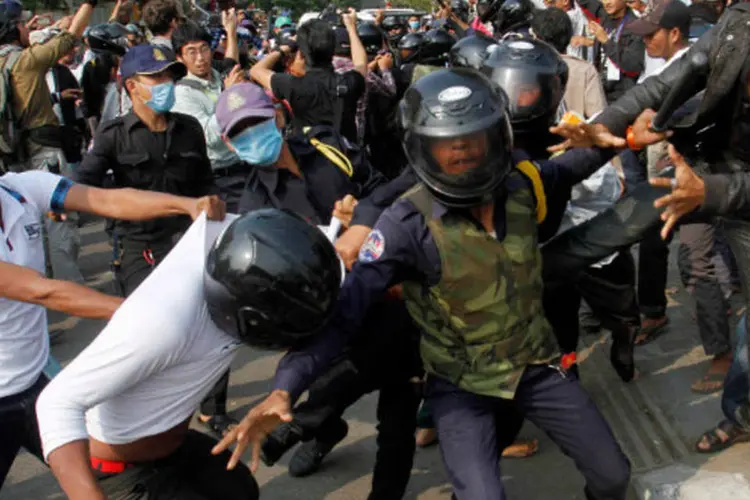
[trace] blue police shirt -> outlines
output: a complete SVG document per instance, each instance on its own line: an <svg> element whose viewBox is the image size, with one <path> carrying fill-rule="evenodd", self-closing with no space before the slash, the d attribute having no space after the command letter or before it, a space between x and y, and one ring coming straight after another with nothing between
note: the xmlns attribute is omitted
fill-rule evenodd
<svg viewBox="0 0 750 500"><path fill-rule="evenodd" d="M421 213L407 199L400 199L382 213L360 252L359 259L343 284L333 319L315 340L300 350L288 352L279 363L274 382L274 389L286 390L295 401L360 330L361 322L371 304L383 296L390 287L405 281L417 281L432 287L440 281L441 265L438 249ZM569 197L573 186L589 176L614 156L611 150L587 149L573 149L553 159L537 163L545 194L549 206L566 206L555 197ZM505 198L496 200L494 218L497 239L501 241L505 238ZM514 162L528 159L523 152L514 152ZM449 209L436 203L436 216L440 216ZM520 188L509 180L506 191Z"/></svg>

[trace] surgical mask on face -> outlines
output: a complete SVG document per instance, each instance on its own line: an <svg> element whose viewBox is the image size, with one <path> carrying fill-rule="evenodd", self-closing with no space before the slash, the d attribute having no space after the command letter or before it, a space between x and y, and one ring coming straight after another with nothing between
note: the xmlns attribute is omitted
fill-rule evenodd
<svg viewBox="0 0 750 500"><path fill-rule="evenodd" d="M420 27L420 22L416 21L412 22L409 22L409 25L412 30L418 30Z"/></svg>
<svg viewBox="0 0 750 500"><path fill-rule="evenodd" d="M282 135L276 125L276 121L271 118L246 130L229 141L239 157L244 161L252 165L261 166L269 166L274 164L278 159L280 155L283 143Z"/></svg>
<svg viewBox="0 0 750 500"><path fill-rule="evenodd" d="M151 93L151 98L144 103L157 113L166 113L172 108L175 102L175 93L174 82L167 82L154 85L151 86L138 82L139 85L150 89Z"/></svg>

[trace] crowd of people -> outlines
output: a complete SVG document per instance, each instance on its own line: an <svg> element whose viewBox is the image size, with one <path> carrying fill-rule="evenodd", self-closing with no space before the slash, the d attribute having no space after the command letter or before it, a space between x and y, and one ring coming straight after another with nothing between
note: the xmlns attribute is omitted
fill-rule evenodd
<svg viewBox="0 0 750 500"><path fill-rule="evenodd" d="M680 277L694 299L694 317L710 367L690 388L699 395L722 391L724 420L695 440L696 453L713 453L750 439L750 388L745 318L731 334L729 298L736 293L748 300L750 165L750 4L711 0L543 0L451 0L424 14L395 14L383 8L371 22L332 7L298 26L288 13L238 9L230 3L212 2L205 9L171 0L117 1L108 23L90 25L96 0L85 0L74 14L53 21L25 10L18 0L1 0L0 13L0 232L0 488L22 446L48 465L69 499L249 499L263 496L252 474L262 461L270 466L294 448L289 475L312 475L349 430L343 412L363 396L377 390L378 447L369 500L400 499L407 489L416 447L437 443L456 500L502 500L501 457L532 458L540 443L518 436L525 419L544 430L581 471L590 500L624 500L629 493L630 462L580 380L588 368L576 356L581 333L611 332L610 364L624 383L638 383L633 351L669 331L666 288L671 239L676 232ZM273 391L238 423L227 412L231 363L240 347L286 351L275 372ZM82 212L104 218L112 252L113 287L108 294L89 288L78 264ZM46 309L109 321L99 335L61 371L51 356ZM253 448L249 468L240 462L249 445ZM199 430L189 426L196 411Z"/></svg>

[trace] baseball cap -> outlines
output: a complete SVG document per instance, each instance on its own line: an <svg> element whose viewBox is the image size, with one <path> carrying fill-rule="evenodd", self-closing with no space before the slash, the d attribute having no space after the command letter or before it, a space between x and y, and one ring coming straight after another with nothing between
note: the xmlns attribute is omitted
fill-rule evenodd
<svg viewBox="0 0 750 500"><path fill-rule="evenodd" d="M253 83L239 83L222 92L216 105L216 119L222 134L226 135L240 122L248 118L275 118L275 107L271 99L262 88Z"/></svg>
<svg viewBox="0 0 750 500"><path fill-rule="evenodd" d="M0 15L9 20L14 19L20 22L28 22L32 17L32 12L28 10L24 10L22 4L16 0L2 0L0 3Z"/></svg>
<svg viewBox="0 0 750 500"><path fill-rule="evenodd" d="M120 70L123 80L131 77L135 75L152 75L163 72L168 69L172 70L175 79L182 78L186 73L186 69L184 65L177 61L169 59L162 49L156 46L147 44L143 44L130 48L122 58L120 66Z"/></svg>
<svg viewBox="0 0 750 500"><path fill-rule="evenodd" d="M689 8L680 0L652 0L651 4L640 18L627 25L627 29L636 35L645 36L651 35L662 28L666 29L679 28L684 35L688 37L691 21Z"/></svg>
<svg viewBox="0 0 750 500"><path fill-rule="evenodd" d="M292 22L291 18L290 18L286 16L280 16L275 20L274 25L275 28L281 28L288 25L289 26L293 26L293 22Z"/></svg>

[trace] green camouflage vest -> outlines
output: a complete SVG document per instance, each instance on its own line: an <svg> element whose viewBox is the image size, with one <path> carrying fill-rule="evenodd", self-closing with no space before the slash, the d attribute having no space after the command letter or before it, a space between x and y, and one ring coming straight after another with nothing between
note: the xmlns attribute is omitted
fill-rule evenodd
<svg viewBox="0 0 750 500"><path fill-rule="evenodd" d="M408 310L421 330L421 355L427 371L450 381L467 391L477 394L512 399L526 365L547 363L559 356L557 342L543 312L542 297L541 255L537 245L537 209L532 192L525 182L518 182L525 187L510 192L506 204L506 236L502 242L459 215L449 212L440 218L433 218L433 200L424 186L420 184L404 195L424 216L439 251L441 262L441 281L429 288L422 284L410 282L403 285L404 296ZM521 176L521 172L513 172L511 176Z"/></svg>
<svg viewBox="0 0 750 500"><path fill-rule="evenodd" d="M421 78L431 73L445 68L444 67L427 65L417 64L414 68L413 74L412 75L411 84L413 84Z"/></svg>

